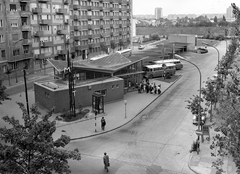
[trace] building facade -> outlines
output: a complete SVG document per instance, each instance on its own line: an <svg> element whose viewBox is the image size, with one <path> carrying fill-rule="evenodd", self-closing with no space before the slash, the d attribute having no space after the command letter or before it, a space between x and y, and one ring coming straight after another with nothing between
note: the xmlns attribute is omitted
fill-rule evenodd
<svg viewBox="0 0 240 174"><path fill-rule="evenodd" d="M131 30L132 8L132 0L0 0L0 48L1 52L0 63L0 71L2 75L9 69L15 70L16 69L20 72L28 63L28 71L32 70L41 69L46 63L46 59L51 58L65 61L68 54L69 54L80 60L85 59L114 50L118 50L130 47L131 43Z"/></svg>
<svg viewBox="0 0 240 174"><path fill-rule="evenodd" d="M234 17L233 11L233 7L231 6L229 6L226 11L226 20L229 21L233 21Z"/></svg>
<svg viewBox="0 0 240 174"><path fill-rule="evenodd" d="M162 18L162 8L155 8L155 19L159 19Z"/></svg>

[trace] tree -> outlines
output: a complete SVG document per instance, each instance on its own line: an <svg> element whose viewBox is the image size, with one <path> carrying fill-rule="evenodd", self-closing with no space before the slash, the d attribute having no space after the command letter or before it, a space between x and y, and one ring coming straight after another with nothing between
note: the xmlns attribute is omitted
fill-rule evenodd
<svg viewBox="0 0 240 174"><path fill-rule="evenodd" d="M116 47L116 45L114 41L111 41L111 49L113 49L113 51Z"/></svg>
<svg viewBox="0 0 240 174"><path fill-rule="evenodd" d="M206 81L206 83L205 88L203 88L201 89L205 100L208 102L207 105L209 104L210 106L210 122L212 122L212 105L217 102L218 98L218 92L215 88L215 85L212 80L208 79L210 80Z"/></svg>
<svg viewBox="0 0 240 174"><path fill-rule="evenodd" d="M28 115L26 109L22 103L17 103L22 111L23 124L20 124L19 120L15 119L14 117L4 116L3 120L10 125L10 128L0 128L0 139L6 143L4 144L0 144L0 173L10 173L33 174L40 174L45 173L49 174L53 172L58 173L70 173L67 159L80 160L81 156L77 149L72 151L63 149L70 141L70 137L63 135L57 140L53 140L52 136L56 129L56 122L48 120L51 116L53 111L48 112L45 116L40 117L40 113L35 105L31 107L31 113L32 114Z"/></svg>
<svg viewBox="0 0 240 174"><path fill-rule="evenodd" d="M215 15L214 19L214 23L217 23L218 21L217 17Z"/></svg>
<svg viewBox="0 0 240 174"><path fill-rule="evenodd" d="M200 113L204 111L203 107L200 105L200 102L204 102L202 101L204 100L197 95L193 95L193 98L190 98L190 99L186 101L188 103L186 108L190 110L193 115L199 115L199 110L200 112ZM199 109L200 107L200 111Z"/></svg>
<svg viewBox="0 0 240 174"><path fill-rule="evenodd" d="M0 80L0 106L2 103L2 101L6 100L10 100L10 99L9 95L4 91L7 89L6 86L5 87L2 83L2 80Z"/></svg>
<svg viewBox="0 0 240 174"><path fill-rule="evenodd" d="M10 74L12 73L12 69L7 66L7 68L5 74L7 74L8 78L9 86L11 85L10 80Z"/></svg>
<svg viewBox="0 0 240 174"><path fill-rule="evenodd" d="M225 15L223 15L223 17L222 21L226 21Z"/></svg>

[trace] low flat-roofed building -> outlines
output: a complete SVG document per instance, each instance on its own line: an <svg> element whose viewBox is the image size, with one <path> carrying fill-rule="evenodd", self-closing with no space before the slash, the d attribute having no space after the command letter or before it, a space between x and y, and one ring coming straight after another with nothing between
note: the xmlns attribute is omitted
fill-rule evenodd
<svg viewBox="0 0 240 174"><path fill-rule="evenodd" d="M181 44L186 46L186 51L191 51L195 50L195 48L197 45L197 36L195 35L179 34L170 34L168 37L169 42L172 43L177 44Z"/></svg>
<svg viewBox="0 0 240 174"><path fill-rule="evenodd" d="M109 102L119 100L123 98L125 93L136 89L136 84L141 82L143 78L144 72L142 69L143 61L147 57L143 58L139 58L138 60L132 61L118 53L107 56L106 57L88 62L86 61L77 61L72 63L74 75L75 104L76 108L81 104L81 107L92 106L92 98L93 94L97 93L101 93L104 97L104 102ZM69 103L70 99L69 98L68 75L66 72L67 62L56 60L47 60L54 68L54 74L56 79L51 81L43 82L35 82L34 86L35 98L35 102L46 109L50 109L55 108L54 112L61 112L68 111L70 107Z"/></svg>

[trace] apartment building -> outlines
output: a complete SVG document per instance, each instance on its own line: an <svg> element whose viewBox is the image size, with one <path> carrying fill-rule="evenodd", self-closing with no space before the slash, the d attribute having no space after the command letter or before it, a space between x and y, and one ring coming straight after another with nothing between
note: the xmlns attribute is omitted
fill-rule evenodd
<svg viewBox="0 0 240 174"><path fill-rule="evenodd" d="M52 58L58 60L66 60L68 54L75 57L76 60L88 59L88 58L114 50L118 50L130 47L131 41L131 30L132 8L132 4L131 0L0 0L0 69L1 74L4 74L8 69L17 70L17 75L21 75L21 70L27 63L30 71L35 69L42 68L48 58Z"/></svg>

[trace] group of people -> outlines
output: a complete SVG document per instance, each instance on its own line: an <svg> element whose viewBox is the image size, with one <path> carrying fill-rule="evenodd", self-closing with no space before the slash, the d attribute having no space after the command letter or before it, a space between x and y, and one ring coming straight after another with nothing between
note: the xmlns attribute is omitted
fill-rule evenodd
<svg viewBox="0 0 240 174"><path fill-rule="evenodd" d="M152 94L159 94L157 95L161 94L161 84L157 85L155 84L157 83L151 83L150 85L149 81L145 82L147 83L141 82L137 85L138 89L138 93L140 93L144 92Z"/></svg>

